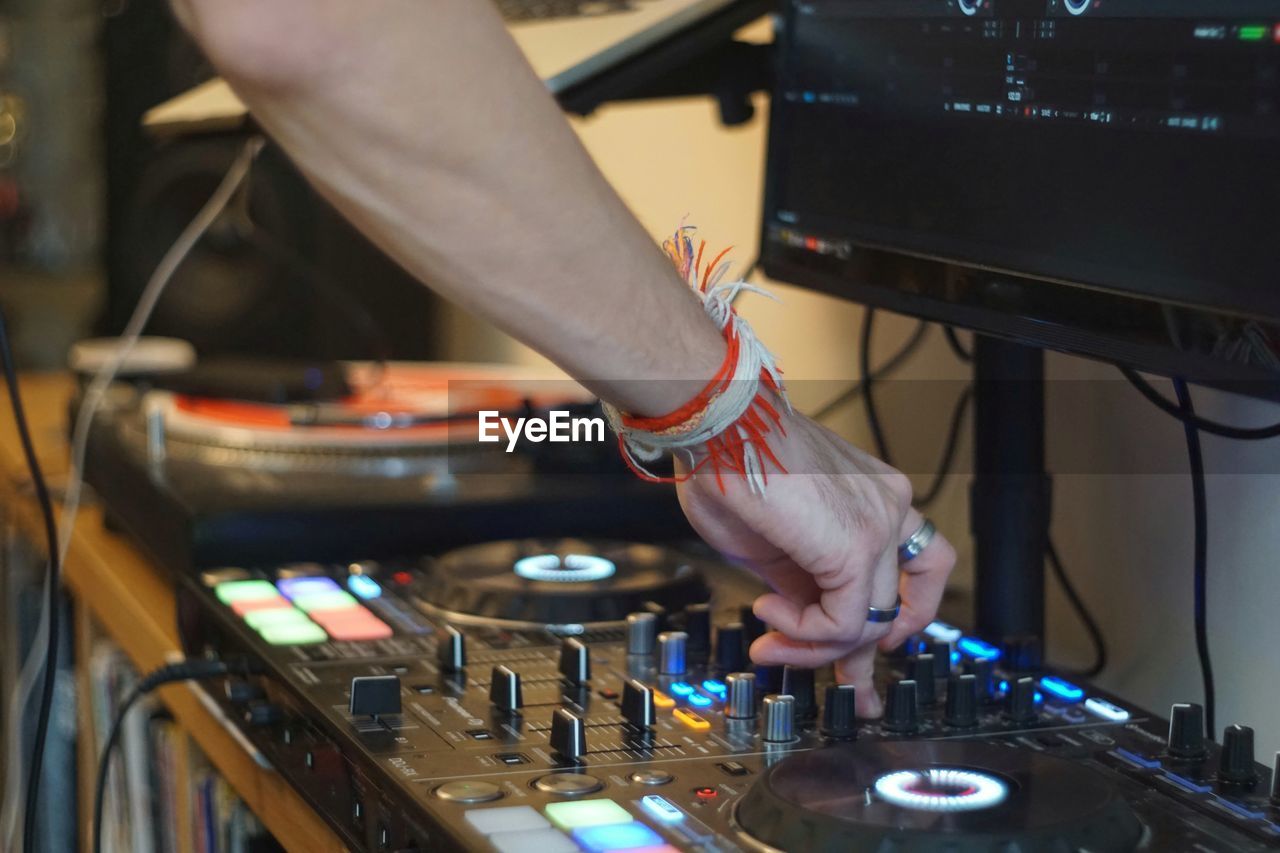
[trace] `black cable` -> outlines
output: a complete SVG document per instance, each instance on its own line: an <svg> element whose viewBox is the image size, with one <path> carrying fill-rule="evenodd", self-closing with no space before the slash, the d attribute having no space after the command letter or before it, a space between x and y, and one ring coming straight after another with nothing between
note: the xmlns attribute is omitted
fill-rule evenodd
<svg viewBox="0 0 1280 853"><path fill-rule="evenodd" d="M0 354L12 409L26 461L40 507L48 548L47 588L49 613L47 642L41 694L27 783L24 815L23 850L29 853L34 849L38 799L44 753L52 707L58 652L60 627L59 622L60 565L57 530L52 501L31 439L29 427L19 391L18 381L5 318L0 311Z"/></svg>
<svg viewBox="0 0 1280 853"><path fill-rule="evenodd" d="M1258 428L1245 428L1224 424L1197 416L1191 411L1180 407L1169 401L1136 372L1126 367L1117 366L1124 377L1152 403L1166 413L1180 421L1185 425L1191 425L1203 432L1235 440L1262 440L1280 437L1280 423Z"/></svg>
<svg viewBox="0 0 1280 853"><path fill-rule="evenodd" d="M907 359L915 353L923 342L929 327L926 322L920 320L911 335L896 352L882 365L872 373L873 379L880 380L892 374L905 363ZM813 420L822 421L834 412L855 400L864 393L864 385L862 381L857 381L843 392L813 412L810 416Z"/></svg>
<svg viewBox="0 0 1280 853"><path fill-rule="evenodd" d="M94 853L102 853L102 829L106 783L110 768L111 756L119 740L124 720L130 709L142 698L157 688L166 684L183 681L208 679L238 672L247 674L248 668L243 665L234 665L221 661L208 661L195 660L163 666L149 674L136 684L131 692L119 707L100 755L95 784L92 841Z"/></svg>
<svg viewBox="0 0 1280 853"><path fill-rule="evenodd" d="M874 376L870 366L870 355L875 313L875 309L869 306L865 310L860 343L860 380L862 385L867 419L877 454L884 463L892 467L891 455L875 403L873 391Z"/></svg>
<svg viewBox="0 0 1280 853"><path fill-rule="evenodd" d="M973 355L971 351L965 349L960 340L954 327L949 325L944 325L944 335L947 342L953 352L959 360L965 363L971 363L973 360Z"/></svg>
<svg viewBox="0 0 1280 853"><path fill-rule="evenodd" d="M934 479L925 493L913 502L917 509L924 509L931 505L939 496L953 465L964 420L973 398L973 388L970 384L954 404L944 449Z"/></svg>
<svg viewBox="0 0 1280 853"><path fill-rule="evenodd" d="M1089 679L1099 674L1105 667L1108 661L1108 652L1104 637L1095 619L1085 604L1066 572L1059 553L1053 541L1049 540L1047 544L1047 556L1052 572L1089 636L1094 648L1094 663L1085 669L1072 674Z"/></svg>
<svg viewBox="0 0 1280 853"><path fill-rule="evenodd" d="M1207 634L1207 539L1208 531L1205 471L1199 429L1196 425L1194 407L1186 381L1182 379L1174 379L1174 387L1181 411L1186 439L1192 484L1194 522L1194 626L1195 640L1203 684L1206 729L1208 738L1214 738L1216 733L1214 680Z"/></svg>

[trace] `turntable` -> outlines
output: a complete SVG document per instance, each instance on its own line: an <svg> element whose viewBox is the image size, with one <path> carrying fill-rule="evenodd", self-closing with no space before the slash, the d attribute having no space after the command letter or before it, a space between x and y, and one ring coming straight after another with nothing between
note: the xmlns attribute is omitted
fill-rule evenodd
<svg viewBox="0 0 1280 853"><path fill-rule="evenodd" d="M170 570L302 560L344 560L430 553L465 543L532 535L600 535L652 540L691 536L672 491L637 482L625 472L612 445L525 445L533 451L507 454L499 444L476 444L476 410L494 409L505 412L588 406L591 398L575 383L543 379L531 372L500 365L395 363L384 366L353 365L351 385L362 390L334 404L281 405L229 402L121 385L92 423L84 475L104 503L108 523L124 530Z"/></svg>

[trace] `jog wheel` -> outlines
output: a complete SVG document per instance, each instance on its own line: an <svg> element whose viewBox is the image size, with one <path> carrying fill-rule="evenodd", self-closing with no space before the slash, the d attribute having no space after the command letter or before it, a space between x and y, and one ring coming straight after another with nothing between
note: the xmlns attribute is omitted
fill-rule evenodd
<svg viewBox="0 0 1280 853"><path fill-rule="evenodd" d="M902 741L854 744L791 755L768 769L737 805L736 820L746 839L758 849L789 851L875 850L879 853L1023 853L1075 851L1114 853L1136 849L1144 829L1121 794L1101 775L1085 766L1026 750L988 744Z"/></svg>
<svg viewBox="0 0 1280 853"><path fill-rule="evenodd" d="M710 594L702 568L695 561L675 551L655 546L603 541L561 540L522 540L490 543L457 549L434 561L418 593L451 621L535 626L621 622L630 613L657 605L671 612L692 603L709 601Z"/></svg>

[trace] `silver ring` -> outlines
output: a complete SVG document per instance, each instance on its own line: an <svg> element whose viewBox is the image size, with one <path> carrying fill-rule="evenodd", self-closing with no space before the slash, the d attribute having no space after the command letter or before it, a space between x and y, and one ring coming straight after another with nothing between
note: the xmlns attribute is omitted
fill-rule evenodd
<svg viewBox="0 0 1280 853"><path fill-rule="evenodd" d="M925 518L919 528L908 537L898 548L899 564L911 561L926 549L936 534L936 528L933 522Z"/></svg>
<svg viewBox="0 0 1280 853"><path fill-rule="evenodd" d="M899 614L902 602L899 595L892 607L886 608L868 607L867 623L885 623L894 621Z"/></svg>

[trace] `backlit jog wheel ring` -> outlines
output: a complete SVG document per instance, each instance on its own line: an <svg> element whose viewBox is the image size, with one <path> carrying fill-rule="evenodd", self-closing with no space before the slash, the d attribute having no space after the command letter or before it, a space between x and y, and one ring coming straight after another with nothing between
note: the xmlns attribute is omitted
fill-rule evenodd
<svg viewBox="0 0 1280 853"><path fill-rule="evenodd" d="M919 811L944 812L974 811L998 805L1008 797L1008 786L996 777L980 772L956 768L937 767L921 770L903 770L889 773L876 780L874 788L880 798L896 806Z"/></svg>

